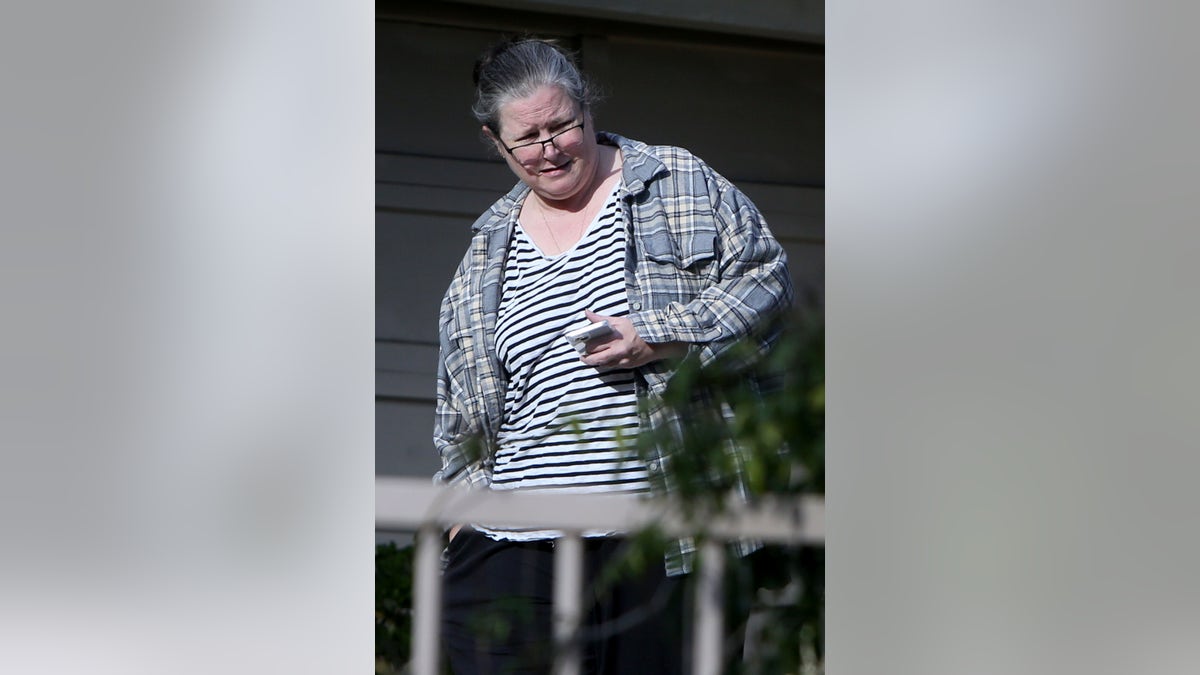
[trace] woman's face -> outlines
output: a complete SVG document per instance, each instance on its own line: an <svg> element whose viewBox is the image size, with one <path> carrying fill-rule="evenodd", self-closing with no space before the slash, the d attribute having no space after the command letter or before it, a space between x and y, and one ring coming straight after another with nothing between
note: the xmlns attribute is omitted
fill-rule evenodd
<svg viewBox="0 0 1200 675"><path fill-rule="evenodd" d="M499 136L485 127L485 133L495 142L514 174L546 201L563 201L582 195L590 188L596 173L598 158L598 147L591 124L569 96L560 87L545 85L526 97L504 104L499 111ZM582 122L587 122L583 128L570 130L550 142L515 150L516 156L505 149L536 141L543 141Z"/></svg>

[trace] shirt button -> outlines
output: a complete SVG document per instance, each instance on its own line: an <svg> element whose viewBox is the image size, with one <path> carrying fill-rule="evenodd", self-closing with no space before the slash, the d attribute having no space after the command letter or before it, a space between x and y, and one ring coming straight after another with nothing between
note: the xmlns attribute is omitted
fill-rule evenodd
<svg viewBox="0 0 1200 675"><path fill-rule="evenodd" d="M631 305L632 309L636 311L641 309L643 305L639 302L634 301Z"/></svg>
<svg viewBox="0 0 1200 675"><path fill-rule="evenodd" d="M659 471L660 465L658 460L653 460L647 464L647 468L650 473L655 473Z"/></svg>

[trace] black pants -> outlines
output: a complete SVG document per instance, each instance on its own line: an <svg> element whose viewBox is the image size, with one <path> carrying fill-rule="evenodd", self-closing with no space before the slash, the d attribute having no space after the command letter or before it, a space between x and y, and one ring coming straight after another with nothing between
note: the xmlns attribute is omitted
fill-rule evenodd
<svg viewBox="0 0 1200 675"><path fill-rule="evenodd" d="M501 542L465 528L449 543L444 578L443 642L454 675L527 675L548 673L553 659L552 629L554 546L552 542ZM684 625L682 580L665 576L661 562L651 562L645 571L633 576L625 576L597 592L597 580L608 563L622 554L623 540L616 538L585 539L585 624L582 637L583 673L590 675L683 675L689 627Z"/></svg>

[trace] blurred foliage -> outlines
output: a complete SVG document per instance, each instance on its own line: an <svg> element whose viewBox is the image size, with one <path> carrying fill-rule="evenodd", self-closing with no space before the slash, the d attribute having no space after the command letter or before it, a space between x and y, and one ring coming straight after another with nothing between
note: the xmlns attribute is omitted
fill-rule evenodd
<svg viewBox="0 0 1200 675"><path fill-rule="evenodd" d="M781 338L765 356L758 356L759 347L752 339L732 345L704 367L695 358L684 360L661 396L663 406L681 422L644 430L638 442L643 457L651 458L658 447L671 459L659 477L660 485L694 509L718 508L738 489L743 473L749 499L768 495L791 494L824 494L824 351L823 328L818 321L798 315L788 321Z"/></svg>
<svg viewBox="0 0 1200 675"><path fill-rule="evenodd" d="M721 510L744 477L750 501L770 495L824 494L824 340L821 322L799 315L789 320L779 341L764 358L752 343L736 344L703 368L695 359L685 360L662 395L662 403L681 423L643 431L635 441L645 456L657 445L669 458L660 479L681 500L701 533L706 517ZM729 558L726 591L728 673L739 675L811 674L823 672L824 548L767 546L743 559ZM376 546L376 674L400 673L410 654L412 585L412 547ZM636 575L651 565L661 565L667 538L654 528L632 535L623 555L596 578L591 592L601 594L624 575ZM486 632L505 631L507 623L492 615L484 616Z"/></svg>
<svg viewBox="0 0 1200 675"><path fill-rule="evenodd" d="M824 494L824 330L819 319L797 314L787 321L780 340L764 357L753 340L733 345L706 366L693 358L684 361L661 396L665 409L680 422L642 431L638 450L649 460L659 448L667 459L656 485L679 498L702 536L705 521L741 492L751 501L771 495ZM766 546L743 560L731 558L727 567L727 624L729 629L730 672L768 674L822 672L823 655L824 547ZM747 646L744 660L739 658L743 641Z"/></svg>
<svg viewBox="0 0 1200 675"><path fill-rule="evenodd" d="M390 675L401 672L401 668L409 661L411 649L413 576L413 546L399 548L393 543L376 545L375 562L375 639L376 675Z"/></svg>

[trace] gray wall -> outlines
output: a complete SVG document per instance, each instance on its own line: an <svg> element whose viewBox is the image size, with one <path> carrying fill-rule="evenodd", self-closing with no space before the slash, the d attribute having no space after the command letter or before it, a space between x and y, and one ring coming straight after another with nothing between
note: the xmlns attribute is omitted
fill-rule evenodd
<svg viewBox="0 0 1200 675"><path fill-rule="evenodd" d="M377 222L376 236L376 474L429 476L438 466L431 439L438 302L469 240L469 227L475 217L516 181L504 164L489 153L470 114L472 64L477 53L507 32L530 31L567 38L580 50L584 66L608 94L595 113L598 127L655 144L675 144L690 148L754 199L789 253L793 277L803 301L818 306L823 300L824 58L819 34L814 35L813 12L787 14L780 3L739 3L739 7L760 6L737 21L711 12L703 23L671 8L678 3L636 3L646 10L600 13L588 2L536 3L555 7L555 13L533 13L465 3L393 3L382 0L377 4L376 51Z"/></svg>

